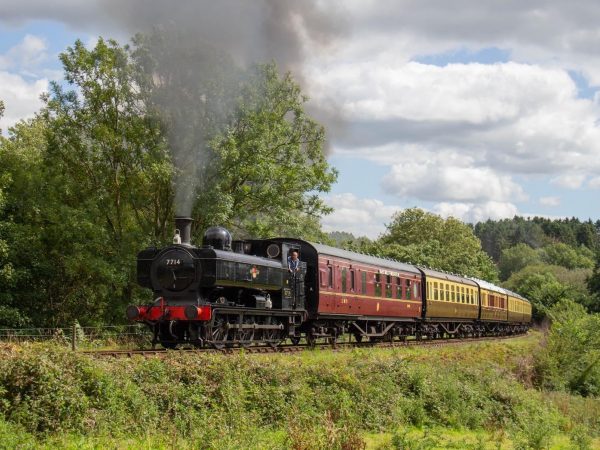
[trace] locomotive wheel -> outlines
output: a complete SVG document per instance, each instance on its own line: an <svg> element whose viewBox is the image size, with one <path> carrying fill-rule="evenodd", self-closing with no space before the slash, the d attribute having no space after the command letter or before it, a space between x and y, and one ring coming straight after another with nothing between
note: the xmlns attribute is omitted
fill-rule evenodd
<svg viewBox="0 0 600 450"><path fill-rule="evenodd" d="M254 328L247 328L245 329L238 329L236 336L239 341L240 347L246 348L252 345L254 338ZM249 318L244 320L244 324L252 324L255 322Z"/></svg>
<svg viewBox="0 0 600 450"><path fill-rule="evenodd" d="M273 348L278 347L281 342L281 330L275 329L268 329L263 331L263 338L267 343L267 344Z"/></svg>
<svg viewBox="0 0 600 450"><path fill-rule="evenodd" d="M210 344L216 349L223 349L228 342L228 338L227 340L229 329L226 327L227 323L222 317L217 317L214 322L210 330Z"/></svg>

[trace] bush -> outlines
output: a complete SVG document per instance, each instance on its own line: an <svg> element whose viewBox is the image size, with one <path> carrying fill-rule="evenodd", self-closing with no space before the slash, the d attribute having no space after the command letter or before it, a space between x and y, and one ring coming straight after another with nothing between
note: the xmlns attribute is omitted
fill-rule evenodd
<svg viewBox="0 0 600 450"><path fill-rule="evenodd" d="M511 342L439 349L359 350L344 352L315 351L296 355L238 355L168 353L165 358L137 358L117 360L94 360L84 355L45 345L30 346L8 353L0 362L0 408L5 417L3 432L13 435L18 430L25 430L24 445L31 441L59 447L73 441L93 447L133 447L131 441L145 447L197 447L199 442L205 448L316 448L361 449L365 447L363 433L388 433L401 428L427 427L473 430L506 430L519 445L544 446L558 430L570 431L572 421L560 417L556 404L567 414L577 418L587 406L570 403L569 396L546 401L541 393L521 386L509 369L518 366L514 360L532 347ZM586 432L600 432L598 423L590 421L580 424ZM398 434L394 439L398 447L412 438ZM469 448L477 448L478 443L469 441Z"/></svg>

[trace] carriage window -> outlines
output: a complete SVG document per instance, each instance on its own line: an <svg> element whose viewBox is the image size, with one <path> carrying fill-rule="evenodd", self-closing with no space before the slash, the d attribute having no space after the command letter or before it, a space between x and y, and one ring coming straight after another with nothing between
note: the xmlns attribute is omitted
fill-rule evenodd
<svg viewBox="0 0 600 450"><path fill-rule="evenodd" d="M445 301L450 301L450 286L451 285L447 284L445 286Z"/></svg>
<svg viewBox="0 0 600 450"><path fill-rule="evenodd" d="M392 280L391 282L391 275L386 275L386 282L387 284L391 284Z"/></svg>
<svg viewBox="0 0 600 450"><path fill-rule="evenodd" d="M461 303L465 303L465 288L463 287L461 287Z"/></svg>
<svg viewBox="0 0 600 450"><path fill-rule="evenodd" d="M347 285L347 270L346 268L342 268L341 272L342 284L342 292L345 293L346 293L347 288L346 283Z"/></svg>
<svg viewBox="0 0 600 450"><path fill-rule="evenodd" d="M406 294L405 292L406 297L404 297L408 300L412 299L411 298L411 282L410 280L406 280Z"/></svg>
<svg viewBox="0 0 600 450"><path fill-rule="evenodd" d="M328 266L327 268L328 272L328 287L333 287L333 270L332 266Z"/></svg>
<svg viewBox="0 0 600 450"><path fill-rule="evenodd" d="M396 280L397 289L396 294L396 298L398 299L402 299L403 297L402 293L403 285L403 280L399 277L397 277Z"/></svg>
<svg viewBox="0 0 600 450"><path fill-rule="evenodd" d="M350 288L353 293L355 290L355 270L350 270Z"/></svg>
<svg viewBox="0 0 600 450"><path fill-rule="evenodd" d="M388 283L385 288L386 293L386 297L388 298L392 298L392 285ZM390 279L389 281L391 281Z"/></svg>
<svg viewBox="0 0 600 450"><path fill-rule="evenodd" d="M378 273L375 274L375 279L376 283L380 283L381 279L380 274Z"/></svg>

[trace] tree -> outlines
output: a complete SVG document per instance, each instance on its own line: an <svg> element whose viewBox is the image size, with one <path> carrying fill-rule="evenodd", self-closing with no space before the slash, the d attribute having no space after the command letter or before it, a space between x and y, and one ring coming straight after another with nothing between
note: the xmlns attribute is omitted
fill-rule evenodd
<svg viewBox="0 0 600 450"><path fill-rule="evenodd" d="M40 232L44 222L41 218L41 208L46 200L43 196L42 189L44 183L41 175L43 154L46 142L44 134L46 127L45 120L38 118L17 124L9 130L9 138L0 140L0 180L2 195L0 212L0 326L15 327L27 325L36 319L35 315L46 313L44 274L49 265L44 264L44 255L41 245L43 238Z"/></svg>
<svg viewBox="0 0 600 450"><path fill-rule="evenodd" d="M498 266L501 280L507 280L511 275L511 274L519 271L529 265L541 263L541 259L538 251L523 243L519 243L513 247L503 250L501 256Z"/></svg>
<svg viewBox="0 0 600 450"><path fill-rule="evenodd" d="M310 238L318 227L317 221L313 223L312 232L307 233L306 224L331 211L316 193L328 191L337 178L337 172L329 167L323 152L325 139L324 128L305 114L304 105L307 99L288 73L281 78L274 64L257 67L242 91L234 119L225 132L212 140L213 158L196 204L206 206L210 197L221 199L219 213L225 224L253 236L286 235Z"/></svg>
<svg viewBox="0 0 600 450"><path fill-rule="evenodd" d="M324 129L307 115L304 109L307 98L289 74L280 75L274 63L245 69L236 66L230 57L205 43L190 38L183 31L166 27L135 38L132 54L142 73L140 84L145 85L154 108L159 114L175 165L176 208L180 214L191 214L195 220L194 240L198 241L206 227L218 224L231 228L237 237L283 235L323 240L327 237L320 232L319 218L330 211L317 194L328 191L338 173L328 165L323 152L325 138Z"/></svg>
<svg viewBox="0 0 600 450"><path fill-rule="evenodd" d="M535 354L534 363L537 384L546 389L555 390L565 390L585 396L597 396L600 392L600 332L600 315L596 314L592 315L586 313L581 306L567 300L562 300L548 310L548 314L552 321L552 325L541 349Z"/></svg>
<svg viewBox="0 0 600 450"><path fill-rule="evenodd" d="M584 268L590 269L594 267L594 255L592 251L585 246L581 246L578 248L574 248L563 243L556 243L544 247L541 252L541 258L549 264L562 266L569 269Z"/></svg>
<svg viewBox="0 0 600 450"><path fill-rule="evenodd" d="M493 281L497 279L497 271L490 258L481 248L481 244L469 226L452 217L445 219L417 208L410 208L395 214L391 223L386 226L387 230L374 245L371 252L402 260L458 274L473 276Z"/></svg>
<svg viewBox="0 0 600 450"><path fill-rule="evenodd" d="M578 292L570 284L560 282L554 273L555 267L542 264L530 265L513 274L504 285L506 287L511 290L519 293L531 301L533 308L533 318L538 321L547 316L548 310L560 301L567 299L572 301L576 301Z"/></svg>

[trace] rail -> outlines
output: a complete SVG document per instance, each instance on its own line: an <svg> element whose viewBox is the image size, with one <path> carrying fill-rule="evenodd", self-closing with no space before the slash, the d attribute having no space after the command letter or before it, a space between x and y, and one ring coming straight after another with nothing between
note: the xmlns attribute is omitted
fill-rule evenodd
<svg viewBox="0 0 600 450"><path fill-rule="evenodd" d="M339 342L332 344L323 342L315 345L304 344L286 344L274 347L268 346L233 347L220 349L208 348L184 348L173 350L162 349L114 350L88 350L82 352L91 356L101 358L114 358L139 356L146 357L164 357L171 355L188 353L195 354L217 353L226 354L241 354L293 353L317 349L325 349L335 351L341 351L356 348L397 348L419 346L439 347L449 345L469 344L479 342L487 342L517 338L527 334L527 333L505 336L471 337L463 338L420 340L412 340L388 342Z"/></svg>

